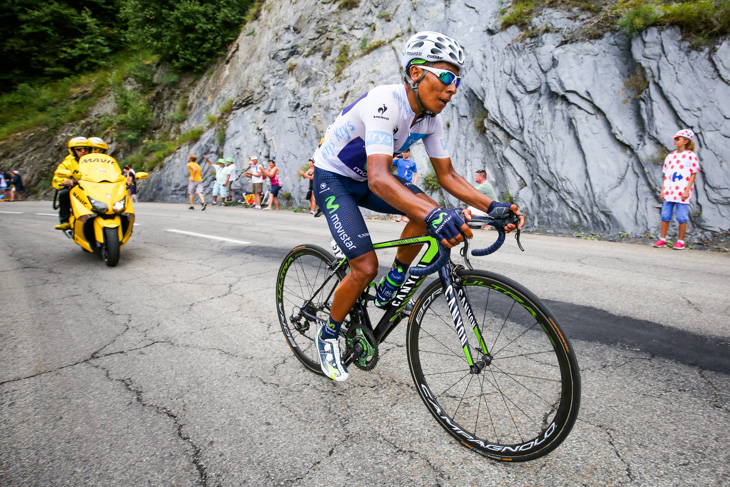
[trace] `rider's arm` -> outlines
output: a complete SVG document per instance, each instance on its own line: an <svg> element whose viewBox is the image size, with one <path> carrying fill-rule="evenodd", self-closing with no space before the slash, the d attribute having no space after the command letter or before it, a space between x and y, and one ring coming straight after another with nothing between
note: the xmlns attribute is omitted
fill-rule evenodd
<svg viewBox="0 0 730 487"><path fill-rule="evenodd" d="M61 177L56 174L54 171L54 175L52 181L52 185L54 188L59 190L64 188L64 185L62 184L66 179L65 177ZM63 163L60 163L57 168L56 171L63 169L65 169Z"/></svg>
<svg viewBox="0 0 730 487"><path fill-rule="evenodd" d="M487 212L493 200L476 189L454 170L452 163L450 158L430 158L441 187L460 200L483 211ZM504 229L508 232L516 228L522 228L525 219L521 216L520 223L517 227L511 224ZM514 214L521 215L517 205L513 204L510 208Z"/></svg>
<svg viewBox="0 0 730 487"><path fill-rule="evenodd" d="M52 186L56 189L60 190L68 186L67 181L71 181L69 178L60 176L56 173L60 170L71 170L66 164L65 160L60 163L57 167L52 180Z"/></svg>

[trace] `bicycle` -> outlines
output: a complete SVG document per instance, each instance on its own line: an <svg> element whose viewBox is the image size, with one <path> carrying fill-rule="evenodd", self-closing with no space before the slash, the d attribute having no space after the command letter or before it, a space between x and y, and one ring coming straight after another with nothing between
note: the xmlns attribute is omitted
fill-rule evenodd
<svg viewBox="0 0 730 487"><path fill-rule="evenodd" d="M580 375L574 350L552 314L539 298L517 282L495 273L473 269L468 256L468 240L460 251L467 267L451 262L450 252L429 236L374 243L375 250L415 244L428 244L427 249L383 314L376 327L372 326L367 309L374 283L367 287L349 313L342 327L340 340L343 364L370 371L378 363L378 347L402 320L407 319L406 343L409 368L420 397L437 422L463 445L491 459L507 461L526 461L536 459L554 450L569 434L577 418L580 401ZM334 258L329 251L314 245L301 245L291 250L284 259L277 275L276 292L277 314L288 345L302 364L312 372L322 375L314 336L328 318L334 290L348 270L347 258ZM499 249L505 241L504 227L517 219L512 213L504 219L472 218L473 222L487 223L498 229L498 238L489 248L472 251L472 255L487 255ZM411 299L424 282L427 275L437 271L439 277L426 286L414 303ZM518 229L515 240L522 251Z"/></svg>

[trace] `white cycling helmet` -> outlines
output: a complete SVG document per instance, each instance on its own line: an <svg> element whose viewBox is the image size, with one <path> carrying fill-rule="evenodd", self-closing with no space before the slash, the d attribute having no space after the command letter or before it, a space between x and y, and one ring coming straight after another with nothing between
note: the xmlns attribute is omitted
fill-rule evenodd
<svg viewBox="0 0 730 487"><path fill-rule="evenodd" d="M464 69L465 59L464 51L461 45L450 37L436 32L428 31L423 31L415 34L407 41L404 47L401 60L402 69L408 77L408 69L414 60L420 60L421 63L426 62L430 63L445 62L452 64L462 70Z"/></svg>
<svg viewBox="0 0 730 487"><path fill-rule="evenodd" d="M405 44L402 55L401 62L405 77L405 81L408 82L415 95L418 108L425 116L430 117L436 115L423 107L417 88L426 75L426 71L416 80L411 79L409 69L411 65L426 65L441 62L449 63L459 68L460 74L464 73L465 54L463 49L459 43L447 36L436 32L428 31L422 31L412 36Z"/></svg>

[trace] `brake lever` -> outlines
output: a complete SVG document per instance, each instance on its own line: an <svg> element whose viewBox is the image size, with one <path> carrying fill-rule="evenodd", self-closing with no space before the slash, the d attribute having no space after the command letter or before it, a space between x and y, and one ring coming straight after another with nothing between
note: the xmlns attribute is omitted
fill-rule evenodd
<svg viewBox="0 0 730 487"><path fill-rule="evenodd" d="M524 252L524 249L520 241L521 230L518 226L520 221L518 216L513 213L511 213L509 219L509 223L513 223L514 224L516 228L515 233L515 238L518 246L520 250Z"/></svg>
<svg viewBox="0 0 730 487"><path fill-rule="evenodd" d="M469 270L474 270L474 269L470 262L469 257L468 249L469 245L469 240L465 238L464 243L461 247L460 252L461 257L464 259L466 265Z"/></svg>
<svg viewBox="0 0 730 487"><path fill-rule="evenodd" d="M507 225L511 223L517 227L519 223L519 217L513 213L510 213L509 216L502 218L493 220L492 225L494 227L500 232L504 232ZM518 246L520 250L524 252L524 249L521 243L520 239L521 233L521 229L516 228L515 233L515 238Z"/></svg>
<svg viewBox="0 0 730 487"><path fill-rule="evenodd" d="M520 250L524 252L524 249L520 241L520 237L521 231L518 227L515 232L515 238L518 246Z"/></svg>

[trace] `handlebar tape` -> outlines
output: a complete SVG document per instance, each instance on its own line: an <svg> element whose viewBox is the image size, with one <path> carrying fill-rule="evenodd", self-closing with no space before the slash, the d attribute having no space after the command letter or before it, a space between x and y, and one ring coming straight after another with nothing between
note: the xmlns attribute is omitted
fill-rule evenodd
<svg viewBox="0 0 730 487"><path fill-rule="evenodd" d="M451 250L444 247L440 243L438 244L439 250L439 257L437 261L430 264L424 267L414 267L409 270L410 274L417 277L428 275L438 271L438 270L449 262Z"/></svg>
<svg viewBox="0 0 730 487"><path fill-rule="evenodd" d="M477 256L485 256L490 254L494 252L500 248L504 242L506 234L502 229L498 229L499 235L496 241L489 247L485 249L475 249L471 251L472 255Z"/></svg>

